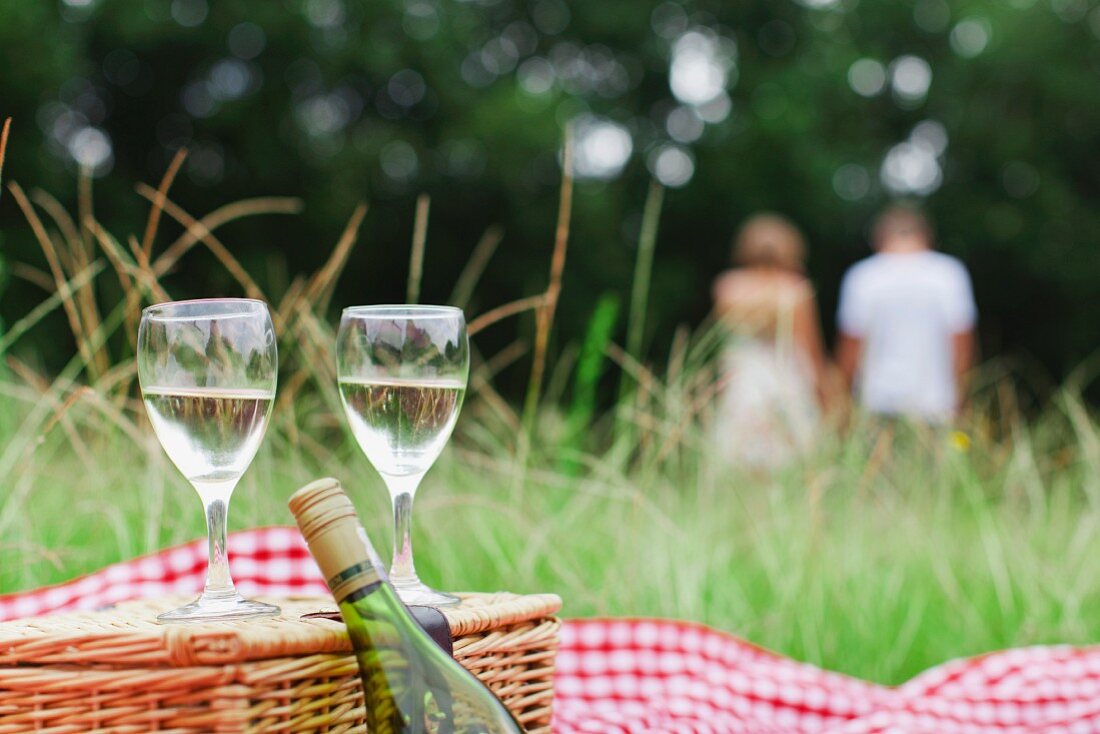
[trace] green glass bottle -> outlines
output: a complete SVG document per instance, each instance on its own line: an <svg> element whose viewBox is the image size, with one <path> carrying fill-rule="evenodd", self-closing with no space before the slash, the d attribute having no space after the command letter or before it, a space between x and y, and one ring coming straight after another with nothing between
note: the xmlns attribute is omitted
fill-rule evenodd
<svg viewBox="0 0 1100 734"><path fill-rule="evenodd" d="M306 541L339 606L358 660L364 694L367 729L370 734L522 734L523 728L489 689L443 650L427 635L398 599L346 493L335 479L320 479L302 488L293 495L288 504Z"/></svg>

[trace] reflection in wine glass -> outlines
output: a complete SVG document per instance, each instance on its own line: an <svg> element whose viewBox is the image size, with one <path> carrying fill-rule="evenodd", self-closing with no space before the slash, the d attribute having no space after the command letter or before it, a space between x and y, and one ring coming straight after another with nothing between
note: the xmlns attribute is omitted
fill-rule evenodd
<svg viewBox="0 0 1100 734"><path fill-rule="evenodd" d="M165 303L144 309L138 333L138 375L144 402L156 435L172 462L196 489L206 509L209 553L206 582L202 595L195 602L158 616L160 622L185 622L232 619L278 614L278 607L242 598L233 585L226 554L227 509L232 492L260 446L274 399L277 374L277 346L268 308L263 302L245 299L212 299Z"/></svg>
<svg viewBox="0 0 1100 734"><path fill-rule="evenodd" d="M405 604L443 606L458 603L458 598L431 589L420 581L415 570L411 538L411 515L414 495L424 475L436 460L452 433L464 397L469 369L469 354L464 315L458 308L436 306L365 306L345 309L337 339L337 371L341 396L353 433L361 449L387 485L393 505L395 530L394 549L390 580Z"/></svg>

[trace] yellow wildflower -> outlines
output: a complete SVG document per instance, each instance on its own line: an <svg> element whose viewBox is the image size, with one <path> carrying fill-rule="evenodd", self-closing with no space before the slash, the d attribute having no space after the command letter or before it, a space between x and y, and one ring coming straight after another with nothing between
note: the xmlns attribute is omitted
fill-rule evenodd
<svg viewBox="0 0 1100 734"><path fill-rule="evenodd" d="M972 445L972 440L968 434L959 430L955 430L950 432L948 439L950 445L956 450L960 452L968 452Z"/></svg>

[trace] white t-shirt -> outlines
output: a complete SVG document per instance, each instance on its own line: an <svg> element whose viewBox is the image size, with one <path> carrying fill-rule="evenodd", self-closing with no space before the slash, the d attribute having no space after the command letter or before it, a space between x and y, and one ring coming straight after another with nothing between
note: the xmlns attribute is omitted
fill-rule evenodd
<svg viewBox="0 0 1100 734"><path fill-rule="evenodd" d="M912 415L937 420L949 419L956 407L956 389L953 365L952 336L973 329L977 315L969 276L961 261L933 250L906 253L878 253L854 265L846 274L842 282L838 312L838 327L843 333L863 340L862 360L857 378L858 392L863 406L871 412Z"/></svg>

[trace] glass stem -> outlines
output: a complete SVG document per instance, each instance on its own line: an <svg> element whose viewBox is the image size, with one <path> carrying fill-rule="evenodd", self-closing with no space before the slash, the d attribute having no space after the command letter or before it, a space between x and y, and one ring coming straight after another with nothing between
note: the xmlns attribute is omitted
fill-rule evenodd
<svg viewBox="0 0 1100 734"><path fill-rule="evenodd" d="M424 475L424 472L417 474L385 477L390 490L394 517L394 544L390 576L391 583L397 588L418 585L419 581L415 567L411 534L412 507L416 491Z"/></svg>
<svg viewBox="0 0 1100 734"><path fill-rule="evenodd" d="M230 573L227 554L227 521L229 501L237 480L204 483L194 482L205 508L208 536L208 564L203 599L221 599L235 597L236 591Z"/></svg>

